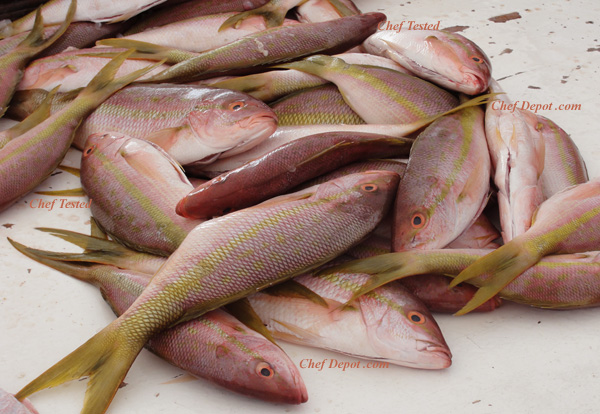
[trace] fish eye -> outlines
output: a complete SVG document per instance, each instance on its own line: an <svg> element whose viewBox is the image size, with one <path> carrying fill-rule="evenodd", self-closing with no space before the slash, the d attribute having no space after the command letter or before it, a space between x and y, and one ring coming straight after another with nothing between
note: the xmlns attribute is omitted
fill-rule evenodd
<svg viewBox="0 0 600 414"><path fill-rule="evenodd" d="M270 365L268 363L264 362L259 362L261 363L258 363L255 369L256 373L261 376L265 378L272 378L274 375L274 371Z"/></svg>
<svg viewBox="0 0 600 414"><path fill-rule="evenodd" d="M408 313L408 317L410 321L418 325L425 324L426 320L425 316L421 313L416 311L411 311Z"/></svg>
<svg viewBox="0 0 600 414"><path fill-rule="evenodd" d="M377 191L378 187L377 185L373 184L363 184L361 187L362 190L366 192L373 192Z"/></svg>
<svg viewBox="0 0 600 414"><path fill-rule="evenodd" d="M415 213L411 218L411 224L413 228L418 229L424 227L426 222L426 218L424 214L420 213Z"/></svg>
<svg viewBox="0 0 600 414"><path fill-rule="evenodd" d="M480 57L476 56L471 56L471 60L472 60L477 63L481 63L483 61Z"/></svg>
<svg viewBox="0 0 600 414"><path fill-rule="evenodd" d="M237 101L230 104L229 103L228 109L230 110L237 111L241 109L246 106L246 103L242 101Z"/></svg>
<svg viewBox="0 0 600 414"><path fill-rule="evenodd" d="M93 144L84 149L83 156L83 157L87 157L93 153L97 147L97 145L95 144Z"/></svg>

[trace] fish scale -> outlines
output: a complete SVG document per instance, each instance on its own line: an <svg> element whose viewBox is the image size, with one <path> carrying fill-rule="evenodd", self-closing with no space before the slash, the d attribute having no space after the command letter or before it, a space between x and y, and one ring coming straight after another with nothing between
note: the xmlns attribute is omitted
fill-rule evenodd
<svg viewBox="0 0 600 414"><path fill-rule="evenodd" d="M454 240L476 220L487 201L491 163L488 153L484 127L484 111L477 107L468 108L436 120L418 136L412 148L406 171L400 184L395 208L393 250L397 251L415 248L442 248Z"/></svg>
<svg viewBox="0 0 600 414"><path fill-rule="evenodd" d="M200 221L183 219L175 214L175 206L178 200L193 188L171 157L152 144L145 141L120 134L100 134L89 137L91 155L84 154L81 165L81 179L82 185L88 195L93 201L91 205L92 214L105 231L120 242L137 250L146 251L166 256L173 252ZM149 172L143 169L143 165L151 165L153 171Z"/></svg>
<svg viewBox="0 0 600 414"><path fill-rule="evenodd" d="M86 119L75 138L75 147L83 148L88 136L98 132L113 131L154 141L174 156L181 163L201 159L209 152L218 153L230 150L234 146L248 145L266 138L276 129L276 116L265 104L242 93L209 87L186 85L166 85L133 86L108 100ZM238 110L232 110L227 106L240 101L244 106ZM246 119L257 121L244 126L238 124ZM180 150L178 145L187 145Z"/></svg>
<svg viewBox="0 0 600 414"><path fill-rule="evenodd" d="M306 287L327 301L326 306L315 303L306 298L279 296L268 291L252 295L248 299L257 313L276 337L292 342L332 350L361 358L383 360L399 365L428 369L440 369L450 366L450 352L438 326L426 307L415 297L399 285L388 285L369 293L350 304L348 308L337 308L343 303L368 280L368 275L356 273L335 273L321 276L310 272L294 278L294 281ZM413 323L407 316L417 311L423 318L423 324ZM421 349L414 344L428 344Z"/></svg>
<svg viewBox="0 0 600 414"><path fill-rule="evenodd" d="M16 200L33 189L57 167L71 145L74 133L83 118L93 111L95 107L113 93L134 80L142 74L152 69L154 65L115 80L111 79L119 67L129 54L123 53L110 62L69 105L20 136L13 139L0 150L0 210L8 207ZM36 165L33 169L24 166Z"/></svg>
<svg viewBox="0 0 600 414"><path fill-rule="evenodd" d="M347 105L337 87L333 85L326 85L289 95L275 102L270 105L276 114L279 120L278 126L293 125L322 124L364 124L365 122Z"/></svg>
<svg viewBox="0 0 600 414"><path fill-rule="evenodd" d="M174 323L185 321L327 262L357 242L374 228L389 208L400 177L395 173L379 171L351 175L296 193L279 197L247 209L205 222L194 229L153 278L149 286L124 314L54 366L27 385L16 395L20 400L35 392L86 375L90 376L82 414L99 414L105 411L134 360L150 336ZM251 251L251 256L241 260L235 256ZM230 278L230 283L219 283L226 278ZM265 264L257 268L253 265L261 262ZM273 260L273 255L284 260Z"/></svg>
<svg viewBox="0 0 600 414"><path fill-rule="evenodd" d="M215 73L229 73L252 72L265 65L269 65L316 53L339 53L347 50L358 44L375 31L378 24L385 19L385 15L381 13L368 13L361 15L341 18L334 21L319 23L310 23L288 26L276 27L248 36L217 49L199 54L195 57L174 65L144 82L187 82L215 76ZM112 43L121 47L137 47L124 40L119 43ZM253 67L248 67L248 61L253 62ZM154 45L149 44L150 48Z"/></svg>
<svg viewBox="0 0 600 414"><path fill-rule="evenodd" d="M124 34L129 35L141 32L147 29L166 25L178 21L190 19L195 17L220 13L233 12L241 12L261 6L269 0L197 0L193 1L188 1L182 4L172 5L165 7L157 8L147 13Z"/></svg>
<svg viewBox="0 0 600 414"><path fill-rule="evenodd" d="M412 122L442 113L451 109L457 105L458 101L454 95L424 80L388 68L368 67L348 64L343 59L321 55L316 55L301 61L275 66L279 68L294 69L319 76L337 85L347 104L363 119L368 123L375 124L391 124Z"/></svg>
<svg viewBox="0 0 600 414"><path fill-rule="evenodd" d="M549 255L543 258L499 291L499 296L508 300L536 307L555 309L563 309L600 306L600 253L596 251L582 253ZM415 250L386 254L345 264L330 271L355 272L364 272L372 275L372 279L366 288L356 292L355 296L366 293L376 287L394 280L407 277L418 278L425 274L442 274L454 277L479 260L494 251L489 249L434 249L432 250ZM468 281L479 287L486 286L491 278L491 275L479 275Z"/></svg>

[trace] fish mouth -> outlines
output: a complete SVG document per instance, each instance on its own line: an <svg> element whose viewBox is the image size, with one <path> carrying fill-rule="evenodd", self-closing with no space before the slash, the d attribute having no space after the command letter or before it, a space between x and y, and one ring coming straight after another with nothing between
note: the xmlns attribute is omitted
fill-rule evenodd
<svg viewBox="0 0 600 414"><path fill-rule="evenodd" d="M262 114L249 116L240 120L236 123L243 129L251 128L258 124L263 124L272 123L276 126L278 122L277 116L273 113L264 113Z"/></svg>
<svg viewBox="0 0 600 414"><path fill-rule="evenodd" d="M464 92L473 95L478 94L483 92L487 89L489 85L489 81L485 78L479 73L472 71L463 71L463 86Z"/></svg>
<svg viewBox="0 0 600 414"><path fill-rule="evenodd" d="M452 354L448 347L445 345L429 341L417 340L417 351L424 352L428 355L438 357L434 359L439 363L434 366L430 367L434 369L441 368L448 368L451 364L452 358Z"/></svg>

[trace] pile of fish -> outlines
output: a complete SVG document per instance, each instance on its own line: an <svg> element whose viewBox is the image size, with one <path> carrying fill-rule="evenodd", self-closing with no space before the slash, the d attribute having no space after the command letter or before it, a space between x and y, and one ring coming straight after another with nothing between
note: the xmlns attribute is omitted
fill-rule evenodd
<svg viewBox="0 0 600 414"><path fill-rule="evenodd" d="M430 30L380 31L387 17L381 13L361 13L350 0L194 0L159 6L165 0L120 2L94 8L86 1L53 0L25 17L2 26L0 114L21 121L0 133L0 211L9 208L54 172L72 145L81 151L80 188L67 193L89 196L93 230L90 236L65 229L38 229L84 249L77 254L34 249L9 238L16 250L38 262L98 287L118 318L14 395L0 394L0 407L9 413L34 412L19 402L37 391L88 375L89 381L82 413L104 413L143 346L182 369L238 392L269 401L297 404L307 401L308 393L296 366L274 342L278 339L414 368L441 369L450 366L452 355L431 312L492 311L505 299L544 308L597 307L600 295L592 281L600 270L594 250L600 235L600 180L588 180L585 164L569 135L549 119L515 107L491 75L491 62L478 45L458 34Z"/></svg>

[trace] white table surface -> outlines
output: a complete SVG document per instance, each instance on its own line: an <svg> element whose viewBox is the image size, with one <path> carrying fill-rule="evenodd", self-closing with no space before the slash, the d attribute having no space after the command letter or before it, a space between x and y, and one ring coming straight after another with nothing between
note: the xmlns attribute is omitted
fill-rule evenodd
<svg viewBox="0 0 600 414"><path fill-rule="evenodd" d="M153 413L292 413L297 414L330 413L596 413L600 404L600 309L561 311L540 310L507 303L495 312L454 317L447 315L435 316L454 355L452 367L442 371L425 371L392 366L386 369L356 369L343 372L337 369L300 369L309 393L309 401L299 406L272 404L240 396L203 380L169 383L183 372L144 350L137 359L108 411L113 414ZM598 2L578 0L566 1L506 0L502 2L467 0L449 1L423 0L413 1L355 0L362 11L383 11L392 22L409 21L441 23L440 27L467 26L461 33L479 44L492 60L493 74L513 100L526 100L533 103L582 104L579 111L542 111L569 132L581 150L591 177L600 176L599 154L600 105L598 81L600 62L600 7ZM64 228L82 232L89 232L89 211L84 209L35 209L28 206L31 200L50 197L31 194L0 215L0 388L14 393L115 318L95 288L61 274L21 256L6 242L6 236L30 246L53 250L74 251L69 244L32 229L39 226ZM80 412L86 382L75 381L30 397L41 414ZM319 362L325 358L351 362L355 359L319 350L282 344L295 363L307 357ZM38 189L64 189L79 186L78 179L64 172L43 183ZM495 24L488 18L517 11L522 18ZM79 152L71 150L64 164L79 166Z"/></svg>

